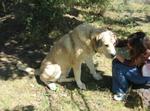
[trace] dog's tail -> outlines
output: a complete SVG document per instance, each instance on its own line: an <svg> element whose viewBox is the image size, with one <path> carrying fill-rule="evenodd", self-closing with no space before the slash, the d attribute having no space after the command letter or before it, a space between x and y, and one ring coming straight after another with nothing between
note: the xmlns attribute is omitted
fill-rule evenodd
<svg viewBox="0 0 150 111"><path fill-rule="evenodd" d="M29 74L30 75L39 75L38 70L39 69L33 69L35 68L28 67L28 65L23 63L20 61L18 61L16 66L18 70L23 71Z"/></svg>

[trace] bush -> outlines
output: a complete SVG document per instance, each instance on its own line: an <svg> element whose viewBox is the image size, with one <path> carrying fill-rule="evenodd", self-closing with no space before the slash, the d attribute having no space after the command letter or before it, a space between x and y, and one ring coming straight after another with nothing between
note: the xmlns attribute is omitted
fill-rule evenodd
<svg viewBox="0 0 150 111"><path fill-rule="evenodd" d="M26 40L31 42L40 41L45 38L42 37L48 37L48 33L54 28L57 23L61 23L62 17L63 19L63 14L70 11L70 9L74 7L74 5L79 5L83 7L93 7L98 9L98 13L103 13L105 10L109 2L109 0L11 0L8 2L7 0L3 0L0 2L3 7L3 9L2 7L4 13L11 13L15 14L16 20L25 26L24 36L23 38L25 42Z"/></svg>

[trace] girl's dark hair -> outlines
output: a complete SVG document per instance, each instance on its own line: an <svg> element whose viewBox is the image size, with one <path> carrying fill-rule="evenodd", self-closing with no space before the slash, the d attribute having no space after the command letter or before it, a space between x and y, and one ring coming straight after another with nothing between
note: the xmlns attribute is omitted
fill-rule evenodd
<svg viewBox="0 0 150 111"><path fill-rule="evenodd" d="M150 38L149 37L145 37L144 40L144 46L148 49L150 49Z"/></svg>
<svg viewBox="0 0 150 111"><path fill-rule="evenodd" d="M115 46L117 48L126 47L128 42L128 40L126 39L117 39Z"/></svg>
<svg viewBox="0 0 150 111"><path fill-rule="evenodd" d="M147 35L143 32L137 32L135 33L134 33L130 35L129 36L127 40L128 40L128 42L132 48L132 49L130 53L132 57L132 58L136 58L137 57L146 51L146 47L144 45L144 39L146 36Z"/></svg>
<svg viewBox="0 0 150 111"><path fill-rule="evenodd" d="M139 31L134 33L133 33L129 35L127 39L120 39L120 40L118 39L115 47L124 47L128 45L126 44L130 44L130 45L132 48L132 50L130 50L130 54L132 58L136 58L137 57L146 51L147 47L148 48L150 49L150 40L147 36L146 38L146 34L143 32Z"/></svg>

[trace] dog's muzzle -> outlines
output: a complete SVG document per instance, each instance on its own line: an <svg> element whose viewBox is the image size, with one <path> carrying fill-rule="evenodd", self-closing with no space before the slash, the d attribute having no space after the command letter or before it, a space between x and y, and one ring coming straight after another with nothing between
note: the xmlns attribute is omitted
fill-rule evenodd
<svg viewBox="0 0 150 111"><path fill-rule="evenodd" d="M115 56L115 54L111 54L111 58L114 58Z"/></svg>

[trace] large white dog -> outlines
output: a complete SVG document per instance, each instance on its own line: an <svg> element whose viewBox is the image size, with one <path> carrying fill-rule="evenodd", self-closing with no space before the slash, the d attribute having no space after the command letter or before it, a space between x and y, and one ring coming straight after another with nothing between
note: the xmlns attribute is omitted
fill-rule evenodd
<svg viewBox="0 0 150 111"><path fill-rule="evenodd" d="M63 36L60 40L55 43L50 52L42 62L41 65L39 73L40 73L40 78L45 84L49 86L49 83L56 82L69 82L75 80L77 84L80 89L86 89L86 88L85 84L81 81L81 65L83 62L86 63L89 68L91 73L95 79L100 80L102 77L98 74L97 74L93 64L92 57L95 53L96 52L103 50L105 50L105 52L104 52L107 57L114 56L116 52L115 49L114 44L116 41L115 36L111 31L102 29L96 28L91 25L85 24L83 24L78 26L71 31L67 34ZM69 72L71 68L73 68L74 76L74 78L67 78Z"/></svg>

